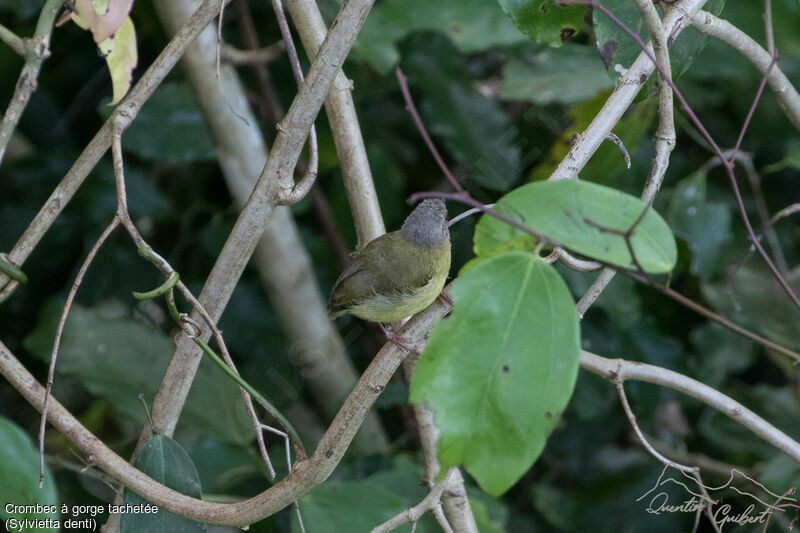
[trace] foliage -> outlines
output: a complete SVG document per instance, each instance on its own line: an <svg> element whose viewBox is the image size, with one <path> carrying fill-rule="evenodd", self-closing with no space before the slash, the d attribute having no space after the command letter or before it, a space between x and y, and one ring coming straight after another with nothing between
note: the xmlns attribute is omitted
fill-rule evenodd
<svg viewBox="0 0 800 533"><path fill-rule="evenodd" d="M435 327L413 382L392 381L375 407L392 442L392 455L370 456L351 451L330 478L298 502L308 531L365 531L424 498L423 463L408 399L433 407L441 434L438 451L442 466L464 465L471 505L482 531L684 531L692 528L694 515L648 513L640 497L654 485L663 467L634 441L613 385L577 368L580 349L666 367L692 377L734 397L797 439L797 370L790 362L620 275L578 323L573 307L597 276L544 263L530 254L540 242L485 215L452 226L455 311ZM408 77L416 105L443 157L474 197L580 255L624 268L634 267L624 238L586 225L588 220L623 232L644 210L640 195L652 162L657 103L654 84L647 85L613 130L631 153L630 171L614 143L604 142L575 181L544 182L603 106L618 76L638 54L637 45L599 12L546 0L456 1L386 0L376 3L343 69L349 75L387 228L400 227L410 193L448 188L410 119L392 71L399 65ZM711 156L676 106L678 138L661 191L630 239L640 265L670 287L741 325L794 349L800 349L799 315L749 248L735 198L723 171L706 165ZM54 396L122 456L129 456L146 416L137 395L151 402L172 350L174 328L160 304L136 302L129 293L156 286L163 280L124 237L113 235L91 265L68 321L55 376ZM183 73L177 69L150 99L123 138L130 210L137 226L197 295L237 216L216 161L217 152ZM119 99L119 81L132 73L128 63L111 82L86 32L70 24L57 27L35 92L0 167L0 251L9 251L110 111L105 102ZM46 374L57 317L83 258L116 210L110 161L101 161L22 268L29 281L0 306L0 338L41 381ZM189 474L192 494L238 500L270 485L237 390L217 369L203 363L173 440L156 436L139 466L170 452L162 464ZM723 415L668 388L629 382L624 387L643 432L665 450L698 453L741 468L779 494L800 483L797 465ZM257 271L247 270L220 323L231 352L244 377L297 423L310 452L328 422L305 386L303 362L286 339ZM0 395L0 495L24 495L24 502L102 504L110 495L101 484L75 472L73 447L49 427L46 451L55 459L46 473L45 492L37 492L38 458L30 437L37 432L39 415L4 381ZM757 70L727 45L687 29L672 48L676 82L709 131L724 148L733 146L761 79ZM800 142L769 89L765 90L742 144L761 177L762 198L770 214L799 201ZM313 200L291 207L323 293L341 272L325 229L335 222L349 250L356 242L329 124L322 115L318 121L321 161L317 187L331 207L328 219ZM792 0L772 0L779 65L796 87L800 84L800 6ZM167 41L151 2L139 1L131 11L141 65L148 65ZM719 2L707 6L763 44L762 2ZM384 339L355 321L337 323L358 371L365 369ZM0 19L18 35L32 36L42 2L0 1ZM771 225L791 273L800 258L800 235L796 213ZM0 51L0 102L11 99L22 62L2 43ZM286 108L296 91L284 56L268 66L277 96ZM250 2L262 45L281 38L266 4ZM251 531L287 532L300 530L290 508L251 527ZM746 209L759 234L765 227L750 181L737 169ZM605 5L646 37L633 1L604 0ZM226 16L224 39L244 48L236 16ZM264 117L256 126L272 141L276 125ZM283 441L267 436L272 458L281 457ZM243 82L255 93L260 81L242 67ZM330 24L339 2L319 2ZM438 531L430 514L417 525L417 531ZM744 511L743 500L729 493L725 500ZM711 471L706 483L725 483ZM570 227L568 213L584 214ZM449 204L453 217L464 208Z"/></svg>

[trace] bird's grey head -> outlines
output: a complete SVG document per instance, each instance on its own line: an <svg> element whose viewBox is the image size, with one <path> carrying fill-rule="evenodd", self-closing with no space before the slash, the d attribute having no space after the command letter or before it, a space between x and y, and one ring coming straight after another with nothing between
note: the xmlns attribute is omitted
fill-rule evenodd
<svg viewBox="0 0 800 533"><path fill-rule="evenodd" d="M445 204L441 199L427 199L422 201L406 219L400 231L410 240L418 244L426 244L433 245L442 243L449 240L449 233L447 225L447 212Z"/></svg>

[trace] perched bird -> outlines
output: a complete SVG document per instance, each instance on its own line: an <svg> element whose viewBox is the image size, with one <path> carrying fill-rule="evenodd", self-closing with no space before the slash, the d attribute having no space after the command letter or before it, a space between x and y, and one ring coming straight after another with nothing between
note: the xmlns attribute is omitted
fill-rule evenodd
<svg viewBox="0 0 800 533"><path fill-rule="evenodd" d="M406 219L400 230L385 234L371 241L361 250L353 254L353 263L340 275L332 290L329 306L329 317L334 318L347 314L351 314L362 319L379 323L392 341L392 336L383 325L412 315L427 307L440 295L449 271L451 255L451 249L445 203L438 199L428 199L421 202Z"/></svg>

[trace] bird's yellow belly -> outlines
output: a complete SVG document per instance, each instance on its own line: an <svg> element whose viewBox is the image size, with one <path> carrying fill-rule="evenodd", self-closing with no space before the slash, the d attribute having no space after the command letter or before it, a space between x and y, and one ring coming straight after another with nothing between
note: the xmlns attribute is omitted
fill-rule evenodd
<svg viewBox="0 0 800 533"><path fill-rule="evenodd" d="M446 280L446 275L441 277L433 278L423 287L406 292L401 292L385 295L376 294L352 306L347 310L350 314L369 321L385 323L394 322L412 315L424 309L433 302L440 293Z"/></svg>

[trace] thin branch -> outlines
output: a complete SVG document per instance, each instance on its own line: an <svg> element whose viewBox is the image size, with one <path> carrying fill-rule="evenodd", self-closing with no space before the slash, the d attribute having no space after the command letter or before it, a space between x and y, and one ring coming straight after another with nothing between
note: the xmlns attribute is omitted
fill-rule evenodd
<svg viewBox="0 0 800 533"><path fill-rule="evenodd" d="M37 87L37 80L43 62L50 54L49 48L50 36L56 16L64 0L47 0L41 11L37 24L34 36L29 40L19 39L4 27L0 33L0 37L19 53L21 45L24 51L25 64L18 79L13 96L0 122L0 162L1 164L9 141L33 93ZM0 279L1 287L4 280Z"/></svg>
<svg viewBox="0 0 800 533"><path fill-rule="evenodd" d="M797 363L800 363L800 354L786 347L772 341L748 330L715 313L674 290L652 281L639 274L631 272L624 272L625 275L658 291L678 303L709 319L718 323L734 332L759 344L766 348L782 354L792 359Z"/></svg>
<svg viewBox="0 0 800 533"><path fill-rule="evenodd" d="M0 40L6 44L19 55L24 59L27 57L27 50L23 39L18 36L4 25L0 24Z"/></svg>
<svg viewBox="0 0 800 533"><path fill-rule="evenodd" d="M699 468L695 466L691 467L673 461L665 457L654 448L645 437L638 424L635 415L630 406L624 390L623 382L615 378L612 382L617 390L625 414L634 432L642 445L646 450L649 453L666 467L672 467L693 478L697 483L700 490L700 497L703 505L697 509L697 513L696 522L699 518L699 514L705 509L707 515L717 533L721 533L713 513L713 505L718 502L711 499L701 478Z"/></svg>
<svg viewBox="0 0 800 533"><path fill-rule="evenodd" d="M774 55L775 48L774 33L772 15L772 4L771 0L764 0L764 11L763 15L765 27L765 38L767 46L767 51L770 55Z"/></svg>
<svg viewBox="0 0 800 533"><path fill-rule="evenodd" d="M279 191L279 204L284 205L289 205L299 202L306 195L313 185L316 179L318 170L318 147L316 131L312 123L308 139L309 157L307 167L302 178L288 190ZM297 51L288 24L281 0L272 0L272 5L286 49L294 78L298 88L302 85L304 78ZM280 123L277 126L278 130L282 127Z"/></svg>
<svg viewBox="0 0 800 533"><path fill-rule="evenodd" d="M777 63L778 57L777 49L773 55L769 65L763 75L755 96L746 116L745 120L742 126L731 156L729 157L729 161L731 161L735 155L740 150L742 142L756 108L760 100L770 74ZM723 156L721 149L718 149L718 156Z"/></svg>
<svg viewBox="0 0 800 533"><path fill-rule="evenodd" d="M99 237L90 250L81 266L70 290L58 322L50 360L44 397L42 404L42 413L39 431L39 444L40 466L39 487L42 487L44 476L44 442L47 417L48 401L52 388L56 363L65 324L75 296L90 266L99 250L108 237L120 223L119 217L115 216Z"/></svg>
<svg viewBox="0 0 800 533"><path fill-rule="evenodd" d="M434 485L424 499L414 506L406 510L372 529L370 533L387 533L404 524L410 522L415 525L418 520L427 512L441 506L441 497L443 492L451 481L455 467L453 467L448 473L445 478ZM449 523L444 531L448 531L452 532Z"/></svg>
<svg viewBox="0 0 800 533"><path fill-rule="evenodd" d="M626 165L626 169L630 170L631 166L631 160L630 155L622 140L618 136L611 132L609 132L606 138L617 146L620 151L622 155Z"/></svg>
<svg viewBox="0 0 800 533"><path fill-rule="evenodd" d="M456 191L460 192L464 190L456 178L451 172L436 148L426 129L422 120L417 110L410 93L407 78L398 65L395 71L406 106L406 109L411 116L417 128L425 143L440 169Z"/></svg>
<svg viewBox="0 0 800 533"><path fill-rule="evenodd" d="M282 55L286 50L286 46L283 40L279 40L271 45L261 48L254 49L240 50L228 44L223 44L221 51L221 56L222 60L238 66L270 63Z"/></svg>

